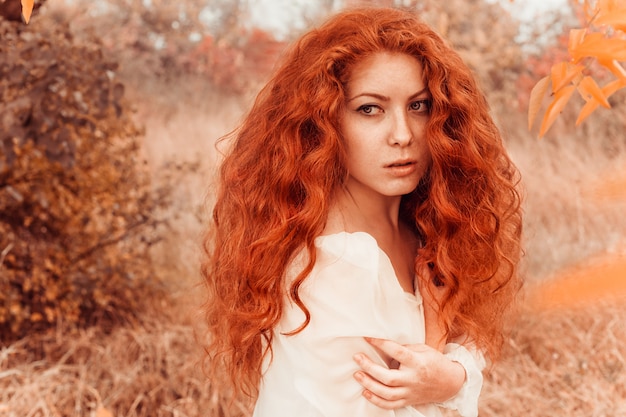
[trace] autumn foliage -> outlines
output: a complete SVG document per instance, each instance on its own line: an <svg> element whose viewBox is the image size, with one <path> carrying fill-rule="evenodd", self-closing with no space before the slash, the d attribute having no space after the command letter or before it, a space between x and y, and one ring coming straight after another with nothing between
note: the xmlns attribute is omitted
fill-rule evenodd
<svg viewBox="0 0 626 417"><path fill-rule="evenodd" d="M99 323L105 328L115 323L133 321L142 310L147 299L156 292L147 252L151 241L150 226L155 224L153 210L157 202L151 193L148 178L141 169L138 141L141 132L128 116L128 105L124 100L124 86L116 80L116 64L106 60L97 44L75 45L69 32L62 29L48 30L0 20L0 122L0 339L5 343L28 332L41 330L64 323L75 327Z"/></svg>
<svg viewBox="0 0 626 417"><path fill-rule="evenodd" d="M258 28L247 31L240 30L236 40L230 39L218 39L209 35L205 37L199 45L183 57L184 63L192 72L204 74L221 90L236 93L241 93L256 87L260 82L269 76L282 50L286 47L286 43L275 39L271 34Z"/></svg>
<svg viewBox="0 0 626 417"><path fill-rule="evenodd" d="M618 0L585 0L583 4L582 17L587 26L580 29L572 29L569 34L568 47L569 60L556 63L551 67L550 74L539 80L531 92L528 116L529 129L539 112L546 93L550 90L551 100L543 117L539 134L543 136L554 122L574 94L578 92L585 102L576 121L576 125L580 124L600 106L610 108L609 98L617 91L626 87L626 71L620 63L626 60L626 3ZM613 80L600 86L590 71L591 66L598 64L613 75Z"/></svg>

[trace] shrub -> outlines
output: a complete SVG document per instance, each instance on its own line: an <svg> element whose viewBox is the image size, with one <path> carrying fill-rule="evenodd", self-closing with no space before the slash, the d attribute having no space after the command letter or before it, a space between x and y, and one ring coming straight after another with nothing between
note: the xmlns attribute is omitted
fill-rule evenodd
<svg viewBox="0 0 626 417"><path fill-rule="evenodd" d="M4 344L31 331L40 331L63 322L77 327L98 324L108 326L121 322L134 321L156 290L147 250L154 239L153 227L157 222L152 213L163 197L154 197L140 157L139 139L142 133L129 116L129 105L124 99L124 86L115 79L116 64L105 59L97 42L75 42L67 28L48 28L32 24L28 27L0 19L0 115L0 339Z"/></svg>

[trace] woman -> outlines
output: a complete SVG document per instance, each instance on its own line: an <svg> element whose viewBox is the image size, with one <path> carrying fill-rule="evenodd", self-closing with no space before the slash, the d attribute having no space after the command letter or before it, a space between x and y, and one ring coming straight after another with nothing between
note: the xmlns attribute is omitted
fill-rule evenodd
<svg viewBox="0 0 626 417"><path fill-rule="evenodd" d="M516 170L506 154L483 97L465 64L433 31L410 12L391 9L362 9L342 12L296 41L246 117L221 167L219 188L212 224L204 245L209 255L202 268L209 292L206 315L212 338L207 350L212 371L227 373L236 392L256 398L254 416L437 416L439 407L455 408L464 416L475 416L482 381L483 355L495 359L501 345L503 317L520 285L515 270L520 254L521 219Z"/></svg>

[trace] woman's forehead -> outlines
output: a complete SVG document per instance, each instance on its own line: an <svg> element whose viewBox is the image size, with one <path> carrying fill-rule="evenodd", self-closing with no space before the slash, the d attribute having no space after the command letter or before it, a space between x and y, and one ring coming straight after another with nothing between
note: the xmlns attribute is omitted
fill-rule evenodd
<svg viewBox="0 0 626 417"><path fill-rule="evenodd" d="M376 53L368 56L356 62L352 67L345 83L349 95L362 93L363 89L370 91L384 90L390 85L399 83L408 90L413 90L418 91L424 89L424 82L422 72L422 66L420 61L410 54L387 52Z"/></svg>

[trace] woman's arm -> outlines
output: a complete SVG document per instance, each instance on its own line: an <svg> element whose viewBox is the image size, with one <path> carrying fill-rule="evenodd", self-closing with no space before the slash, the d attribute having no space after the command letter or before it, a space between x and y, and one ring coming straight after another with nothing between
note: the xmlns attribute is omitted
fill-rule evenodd
<svg viewBox="0 0 626 417"><path fill-rule="evenodd" d="M441 403L451 398L460 391L466 378L466 373L464 368L461 364L450 359L437 350L425 344L401 345L393 341L381 339L365 339L373 346L395 360L398 366L395 370L380 366L370 360L366 355L360 353L353 357L362 370L355 373L354 377L365 389L362 394L374 404L384 409L394 409L411 405L419 405L429 403Z"/></svg>
<svg viewBox="0 0 626 417"><path fill-rule="evenodd" d="M396 370L378 366L362 353L355 355L354 359L361 368L353 377L364 387L363 396L381 408L392 409L409 405L418 405L433 403L445 408L456 409L464 417L475 417L478 412L478 401L483 381L482 370L485 365L483 355L471 348L469 349L458 343L446 343L446 334L443 324L438 316L439 306L447 291L446 287L436 285L430 270L423 270L417 280L423 301L426 336L426 344L402 345L390 340L369 339L370 344L394 359L399 365Z"/></svg>
<svg viewBox="0 0 626 417"><path fill-rule="evenodd" d="M302 331L288 335L304 322L304 313L289 296L280 322L276 329L273 344L275 356L269 371L273 376L279 373L289 373L287 380L301 403L298 415L333 417L356 416L379 417L393 417L395 412L377 406L363 397L361 385L352 377L359 367L352 359L355 352L363 352L372 362L382 367L387 367L383 354L365 340L364 336L391 338L398 334L409 333L411 327L408 319L412 305L407 304L406 296L398 287L397 282L383 279L379 276L382 257L374 239L362 234L339 234L323 238L323 246L318 251L315 266L299 290L299 295L310 314L310 322Z"/></svg>
<svg viewBox="0 0 626 417"><path fill-rule="evenodd" d="M483 379L482 370L486 364L481 353L475 350L456 343L449 343L445 345L443 353L426 345L412 345L404 346L392 341L379 339L369 339L370 344L394 358L399 364L398 369L389 369L375 363L366 355L362 353L357 354L354 359L361 368L353 377L364 387L363 396L377 406L386 409L393 409L409 405L417 406L428 403L434 403L441 407L458 410L462 417L474 417L478 415L478 398L482 387Z"/></svg>

